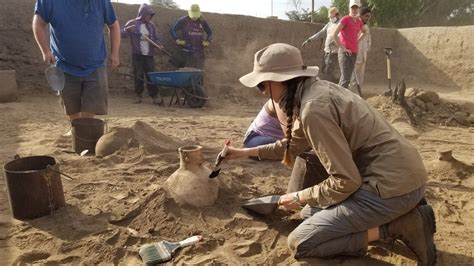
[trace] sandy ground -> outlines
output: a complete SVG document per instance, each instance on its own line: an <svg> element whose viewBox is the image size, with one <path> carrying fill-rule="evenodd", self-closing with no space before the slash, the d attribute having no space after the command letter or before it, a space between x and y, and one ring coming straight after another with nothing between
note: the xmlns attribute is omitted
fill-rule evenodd
<svg viewBox="0 0 474 266"><path fill-rule="evenodd" d="M279 212L267 217L251 215L240 207L245 200L259 196L284 193L290 172L278 162L257 162L247 159L224 164L219 177L220 187L217 203L212 207L197 209L180 207L164 194L163 183L179 166L178 146L197 143L204 147L203 153L209 163L213 162L225 139L232 138L233 144L239 146L245 131L265 100L255 91L247 92L236 80L250 70L254 52L272 42L286 42L297 46L324 25L205 13L215 35L215 40L206 52L205 85L211 98L209 106L203 109L191 109L187 107L158 107L151 104L149 99L142 105L131 104L132 81L121 74L131 72L128 41L122 41L121 55L122 67L109 70L110 91L110 114L107 118L108 130L126 128L136 133L136 144L104 158L71 154L71 137L65 136L69 126L54 95L47 93L43 64L31 31L31 22L34 0L7 0L0 10L0 69L15 69L20 95L18 102L0 104L0 163L12 161L14 155L49 155L57 158L61 171L75 177L73 181L62 179L67 206L49 216L29 221L13 220L9 210L4 178L0 178L0 265L33 263L44 264L141 264L137 251L142 244L165 240L178 241L195 234L201 234L205 237L201 243L181 250L172 262L176 264L288 264L305 263L323 265L415 265L414 256L403 245L380 243L371 247L366 257L358 258L339 257L329 260L295 261L287 249L286 240L289 233L301 222L297 216ZM473 127L474 109L472 34L474 26L402 29L372 29L372 46L367 62L365 97L374 96L384 91L386 71L385 47L394 47L392 60L394 84L404 78L408 86L437 92L443 99L435 105L419 98L408 101L415 111L416 126L408 125L405 113L384 98L374 97L367 100L385 115L389 121L419 149L429 173L426 197L435 209L438 231L435 237L439 265L474 265L474 229L471 225L474 219ZM159 13L155 20L166 48L175 53L176 46L167 33L171 24L186 11L157 9ZM322 58L319 44L315 43L302 51L308 65L318 65ZM136 16L137 6L115 4L121 24ZM450 150L458 161L444 162L437 160L438 150ZM166 56L156 57L157 70L170 70Z"/></svg>
<svg viewBox="0 0 474 266"><path fill-rule="evenodd" d="M179 167L178 146L188 144L201 144L206 158L210 164L226 138L232 138L234 145L241 146L241 138L247 127L260 108L259 104L245 105L225 104L221 107L208 107L201 109L175 106L158 108L148 101L140 105L133 105L129 96L111 96L111 113L107 118L108 129L130 128L138 132L147 132L138 139L139 144L103 158L70 154L71 137L62 136L69 128L54 95L36 93L22 96L18 102L0 104L0 117L2 122L0 159L3 164L11 160L14 155L52 155L58 160L61 171L75 177L73 181L62 179L67 206L49 216L27 221L12 220L9 210L4 178L0 182L0 264L46 263L137 264L141 262L137 252L140 245L161 240L179 241L194 234L203 234L204 240L194 246L185 248L178 253L172 263L277 264L305 263L323 265L386 265L393 264L415 265L414 255L401 244L392 245L381 243L371 246L367 256L360 258L337 257L329 260L295 261L287 249L286 240L289 233L300 221L297 216L279 212L267 217L251 215L240 207L244 200L259 196L284 193L290 171L278 162L257 162L247 159L235 161L224 165L218 178L221 182L217 203L212 207L197 209L177 206L172 199L167 198L162 187L164 181ZM435 209L438 229L435 239L438 249L439 265L473 265L474 230L471 225L474 220L474 172L472 168L474 143L474 128L450 123L424 123L414 128L405 123L397 123L398 129L418 147L430 175L426 197ZM393 107L384 98L374 97L368 100L391 119L394 114ZM437 160L437 150L454 149L454 157L466 164L443 163Z"/></svg>

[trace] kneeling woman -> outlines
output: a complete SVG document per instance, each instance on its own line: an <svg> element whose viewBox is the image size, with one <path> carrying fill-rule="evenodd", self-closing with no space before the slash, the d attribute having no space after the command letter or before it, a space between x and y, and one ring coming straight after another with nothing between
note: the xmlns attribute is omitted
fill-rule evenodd
<svg viewBox="0 0 474 266"><path fill-rule="evenodd" d="M423 197L427 175L421 158L416 149L403 137L374 109L364 100L355 94L335 84L317 79L318 67L305 67L300 51L291 45L278 43L264 48L256 53L253 72L240 78L241 83L248 87L257 87L281 105L287 116L286 138L275 143L252 148L229 148L226 159L234 159L246 156L257 156L262 159L282 159L287 166L293 166L294 156L310 149L318 156L310 157L319 159L326 171L327 178L315 185L282 196L279 203L282 208L293 209L306 204L301 213L305 220L288 236L288 244L296 258L311 257L327 257L335 255L363 255L367 252L368 242L380 239L400 239L416 254L421 265L434 265L436 261L436 251L433 239L435 224L433 210L429 205L419 204Z"/></svg>

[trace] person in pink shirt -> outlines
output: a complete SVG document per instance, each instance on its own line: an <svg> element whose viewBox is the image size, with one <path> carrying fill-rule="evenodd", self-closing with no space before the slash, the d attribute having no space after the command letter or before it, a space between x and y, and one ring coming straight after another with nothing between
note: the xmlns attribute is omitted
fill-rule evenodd
<svg viewBox="0 0 474 266"><path fill-rule="evenodd" d="M356 0L351 0L349 5L350 9L349 14L341 19L333 34L334 40L339 47L338 56L340 70L341 74L339 82L339 85L345 88L348 88L355 65L358 49L358 40L359 32L364 32L363 23L359 16L360 1Z"/></svg>

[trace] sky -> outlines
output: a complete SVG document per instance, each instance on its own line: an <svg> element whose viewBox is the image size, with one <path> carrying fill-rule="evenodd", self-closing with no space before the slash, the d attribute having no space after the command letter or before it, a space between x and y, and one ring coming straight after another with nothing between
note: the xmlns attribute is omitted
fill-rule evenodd
<svg viewBox="0 0 474 266"><path fill-rule="evenodd" d="M202 12L208 12L228 14L237 14L261 17L267 17L272 15L272 1L273 3L273 15L281 19L288 19L284 12L295 10L292 0L174 0L181 9L188 9L191 4L199 4ZM113 2L132 4L148 3L148 0L110 0ZM315 10L319 9L321 5L330 6L332 0L315 0ZM311 9L311 0L301 0L302 7L305 8Z"/></svg>

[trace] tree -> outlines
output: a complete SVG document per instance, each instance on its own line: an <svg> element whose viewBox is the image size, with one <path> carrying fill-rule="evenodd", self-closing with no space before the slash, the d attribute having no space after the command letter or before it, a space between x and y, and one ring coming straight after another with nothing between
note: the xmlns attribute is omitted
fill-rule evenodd
<svg viewBox="0 0 474 266"><path fill-rule="evenodd" d="M362 0L362 5L368 6L372 11L372 17L369 23L374 26L385 27L393 27L397 28L423 26L436 26L459 25L470 25L474 24L474 5L471 0L452 0L448 1L444 0ZM347 0L333 0L332 4L337 7L342 15L348 14L349 8Z"/></svg>
<svg viewBox="0 0 474 266"><path fill-rule="evenodd" d="M318 23L326 23L328 19L327 20L328 14L328 8L324 6L321 7L318 11L312 12L308 9L304 8L301 7L301 0L292 0L292 4L293 4L295 8L296 9L291 11L285 12L285 13L289 20L308 22L312 21L311 20L311 16L313 16L313 22Z"/></svg>
<svg viewBox="0 0 474 266"><path fill-rule="evenodd" d="M153 5L168 8L173 9L177 9L180 7L172 0L149 0L150 5Z"/></svg>

